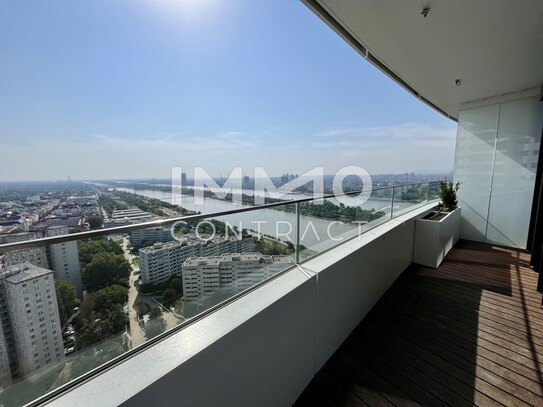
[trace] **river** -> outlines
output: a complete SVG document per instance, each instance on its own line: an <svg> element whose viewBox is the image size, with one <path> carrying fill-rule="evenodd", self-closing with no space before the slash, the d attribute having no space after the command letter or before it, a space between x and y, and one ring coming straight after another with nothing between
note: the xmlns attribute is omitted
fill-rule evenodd
<svg viewBox="0 0 543 407"><path fill-rule="evenodd" d="M289 212L266 208L243 213L217 217L213 218L228 223L239 228L245 228L252 231L272 236L281 240L295 242L296 230L296 214ZM321 251L337 244L341 241L356 235L360 226L356 224L349 224L308 216L300 216L300 244L315 251ZM212 213L226 211L243 207L227 201L206 198L204 206L196 205L192 196L182 195L180 205L186 209L203 213ZM158 199L171 204L173 195L169 192L151 190L135 190L131 188L117 188L120 191L134 193L151 198ZM365 208L378 210L391 207L389 201L370 200L364 204Z"/></svg>

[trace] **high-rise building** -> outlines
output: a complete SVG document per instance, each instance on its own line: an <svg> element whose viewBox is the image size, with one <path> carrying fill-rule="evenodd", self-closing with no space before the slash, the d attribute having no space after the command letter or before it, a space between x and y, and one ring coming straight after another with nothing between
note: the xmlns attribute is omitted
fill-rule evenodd
<svg viewBox="0 0 543 407"><path fill-rule="evenodd" d="M77 296L81 298L83 297L83 286L81 277L77 241L71 241L63 243L53 244L49 246L51 266L55 273L55 278L61 280L69 282L75 287ZM53 226L46 229L46 235L50 237L55 236L59 236L68 234L68 228L65 226Z"/></svg>
<svg viewBox="0 0 543 407"><path fill-rule="evenodd" d="M251 252L254 247L253 238L238 239L233 237L227 238L217 238L207 241L200 240L193 236L187 236L181 241L176 241L156 244L139 250L140 260L141 279L144 284L157 284L166 281L174 276L181 276L183 262L191 257L205 257L220 256L227 253Z"/></svg>
<svg viewBox="0 0 543 407"><path fill-rule="evenodd" d="M64 360L64 349L54 279L53 271L38 267L27 262L9 268L0 274L0 289L2 300L0 304L0 314L2 314L2 339L0 346L0 375L6 377L5 362L7 358L11 371L23 376L36 371L56 365Z"/></svg>
<svg viewBox="0 0 543 407"><path fill-rule="evenodd" d="M185 261L182 268L183 292L185 301L191 301L198 300L207 295L211 294L220 289L220 257L212 257L208 258L205 257L201 258L192 258Z"/></svg>
<svg viewBox="0 0 543 407"><path fill-rule="evenodd" d="M185 261L182 267L183 291L185 301L195 301L200 300L220 289L228 290L234 292L239 292L249 288L295 263L291 256L269 256L258 253L251 253L239 254L235 253L212 257L191 258Z"/></svg>
<svg viewBox="0 0 543 407"><path fill-rule="evenodd" d="M139 250L140 260L141 279L144 284L158 284L168 280L173 276L180 275L183 262L187 259L196 255L199 251L199 245L191 242L181 242L175 241L164 243L156 243L152 246L145 248Z"/></svg>
<svg viewBox="0 0 543 407"><path fill-rule="evenodd" d="M165 242L172 241L173 237L170 228L166 227L154 227L156 228L141 229L132 231L131 234L132 240L132 244L135 248L139 248L146 242Z"/></svg>
<svg viewBox="0 0 543 407"><path fill-rule="evenodd" d="M207 241L201 241L200 252L199 250L198 256L203 257L220 256L229 253L239 253L252 252L254 249L254 242L252 238L246 238L240 239L233 237L228 238L218 237Z"/></svg>
<svg viewBox="0 0 543 407"><path fill-rule="evenodd" d="M3 261L3 265L7 267L26 262L28 262L39 267L48 268L48 265L45 247L39 247L37 248L31 248L5 253ZM7 235L4 238L4 243L12 243L42 238L42 235L38 232L21 232Z"/></svg>
<svg viewBox="0 0 543 407"><path fill-rule="evenodd" d="M7 346L3 330L4 329L0 329L0 390L1 390L9 386L12 382L10 363L9 359L8 350L8 346Z"/></svg>

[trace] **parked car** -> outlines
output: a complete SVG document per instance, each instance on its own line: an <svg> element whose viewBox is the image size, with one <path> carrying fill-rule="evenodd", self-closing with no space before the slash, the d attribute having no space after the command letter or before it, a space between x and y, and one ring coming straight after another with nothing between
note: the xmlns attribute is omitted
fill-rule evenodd
<svg viewBox="0 0 543 407"><path fill-rule="evenodd" d="M75 341L75 337L72 333L71 335L68 335L64 336L63 334L63 339L65 342L70 341Z"/></svg>
<svg viewBox="0 0 543 407"><path fill-rule="evenodd" d="M72 347L65 348L64 352L66 356L67 355L68 355L74 352L75 351L75 347L74 346L70 346Z"/></svg>

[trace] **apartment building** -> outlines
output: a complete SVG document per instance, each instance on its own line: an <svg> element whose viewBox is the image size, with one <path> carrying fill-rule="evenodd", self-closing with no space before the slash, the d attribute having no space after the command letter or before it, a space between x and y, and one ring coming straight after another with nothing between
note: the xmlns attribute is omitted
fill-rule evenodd
<svg viewBox="0 0 543 407"><path fill-rule="evenodd" d="M4 267L7 267L22 263L27 261L36 266L44 268L48 268L48 263L45 247L38 247L36 248L31 248L10 252L5 254L2 262ZM6 235L4 238L4 243L12 243L42 238L42 235L38 232L20 232Z"/></svg>
<svg viewBox="0 0 543 407"><path fill-rule="evenodd" d="M152 246L145 248L139 250L140 261L141 279L144 284L158 284L167 280L174 276L181 274L181 268L183 263L187 258L195 256L199 251L199 244L190 242L182 242L175 241L164 243L156 243Z"/></svg>
<svg viewBox="0 0 543 407"><path fill-rule="evenodd" d="M228 290L234 292L239 292L251 287L260 282L289 267L295 262L291 256L268 256L257 253L247 253L241 254L235 253L233 254L225 254L221 256L192 258L185 261L182 268L184 299L188 301L198 301L220 289Z"/></svg>
<svg viewBox="0 0 543 407"><path fill-rule="evenodd" d="M141 279L144 284L157 284L166 281L172 277L181 275L183 263L189 258L194 257L203 257L220 256L226 253L233 253L248 252L252 251L254 246L252 238L245 238L240 240L233 237L227 238L218 238L208 241L204 241L199 239L194 236L188 236L181 241L175 241L163 243L156 243L152 246L145 248L139 250L140 259Z"/></svg>
<svg viewBox="0 0 543 407"><path fill-rule="evenodd" d="M0 303L0 312L3 316L2 325L2 340L0 344L0 376L6 377L6 371L5 360L9 361L11 372L17 373L22 376L56 365L64 360L64 352L61 328L55 288L53 271L39 267L27 262L9 268L0 274L0 290L2 299Z"/></svg>
<svg viewBox="0 0 543 407"><path fill-rule="evenodd" d="M78 250L77 241L72 241L50 245L48 248L50 256L50 260L51 266L55 273L55 278L61 280L67 281L73 285L79 298L83 298L83 286L81 276ZM52 226L47 228L45 232L47 237L59 236L68 234L68 227L64 226Z"/></svg>
<svg viewBox="0 0 543 407"><path fill-rule="evenodd" d="M151 228L131 231L132 245L136 248L141 247L143 243L148 242L163 242L161 243L172 241L173 237L170 228L166 227L157 227Z"/></svg>

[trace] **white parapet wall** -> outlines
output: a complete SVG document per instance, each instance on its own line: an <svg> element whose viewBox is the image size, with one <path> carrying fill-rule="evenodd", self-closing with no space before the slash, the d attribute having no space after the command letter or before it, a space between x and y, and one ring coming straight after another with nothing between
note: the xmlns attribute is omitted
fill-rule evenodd
<svg viewBox="0 0 543 407"><path fill-rule="evenodd" d="M317 273L317 289L316 366L317 372L366 315L396 279L412 262L413 256L415 215L417 211L386 223L320 257L305 263L303 267Z"/></svg>
<svg viewBox="0 0 543 407"><path fill-rule="evenodd" d="M293 403L322 366L398 277L412 263L415 219L429 212L434 205L427 205L377 227L370 231L298 266L214 312L64 393L49 404L63 406L172 405L203 406L287 406Z"/></svg>

